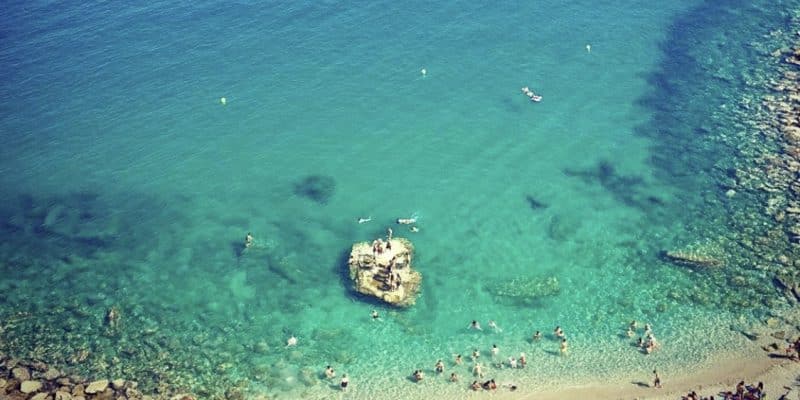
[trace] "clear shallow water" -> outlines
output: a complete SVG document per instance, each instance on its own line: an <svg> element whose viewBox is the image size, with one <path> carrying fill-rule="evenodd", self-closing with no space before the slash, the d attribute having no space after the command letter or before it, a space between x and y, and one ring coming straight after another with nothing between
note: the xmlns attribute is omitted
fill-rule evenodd
<svg viewBox="0 0 800 400"><path fill-rule="evenodd" d="M724 212L708 206L714 180L702 172L688 175L682 168L714 167L702 157L723 151L701 140L697 150L683 148L706 110L680 72L692 63L692 43L701 48L703 35L726 26L701 28L712 11L689 1L666 4L522 3L504 7L380 3L359 7L330 4L199 4L188 9L162 4L139 8L14 5L3 13L2 84L0 169L3 188L3 313L26 311L31 319L6 331L6 350L23 354L42 341L52 346L46 356L66 364L76 350L90 350L86 373L144 376L152 364L172 367L160 379L194 390L211 382L249 380L251 390L325 397L331 388L315 379L326 363L352 375L356 396L375 396L387 385L399 385L409 397L422 395L404 377L417 368L431 369L437 359L498 343L505 357L523 351L539 363L524 371L491 371L502 380L533 378L535 383L613 376L658 365L667 369L697 362L742 340L727 329L733 318L761 313L748 307L723 306L713 298L736 296L736 291L718 293L723 275L699 274L660 262L658 252L707 240ZM344 260L352 243L380 236L395 218L419 214L421 233L395 232L414 241L424 289L415 308L397 312L355 297L347 289ZM491 287L514 277L557 277L561 292L527 305L494 295ZM663 351L645 358L618 335L630 319L649 321L665 345ZM325 205L295 194L295 183L314 173L333 177L336 190ZM527 341L535 328L547 333L560 324L570 336L571 357L558 358L556 341L533 345ZM124 331L112 336L98 333L105 312L114 305L122 311ZM465 329L471 319L497 319L503 335L477 334ZM240 241L249 230L260 244L255 251L238 255ZM532 105L518 91L526 84L544 96L544 102ZM753 15L753 28L771 11L730 6ZM18 336L25 322L38 326L36 339ZM457 396L464 388L437 382L435 388ZM301 339L296 350L282 347L292 333ZM679 93L692 107L658 94ZM373 307L385 314L381 323L368 318ZM532 210L527 195L547 205ZM372 216L371 224L355 224L358 216ZM700 340L687 324L707 334ZM757 37L760 27L741 35Z"/></svg>

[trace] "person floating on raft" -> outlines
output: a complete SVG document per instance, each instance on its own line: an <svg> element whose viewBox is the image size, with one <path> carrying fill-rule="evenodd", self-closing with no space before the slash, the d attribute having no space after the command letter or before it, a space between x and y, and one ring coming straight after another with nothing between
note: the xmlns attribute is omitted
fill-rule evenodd
<svg viewBox="0 0 800 400"><path fill-rule="evenodd" d="M542 100L542 96L536 94L526 86L521 89L523 94L530 98L531 101L535 102L539 102Z"/></svg>

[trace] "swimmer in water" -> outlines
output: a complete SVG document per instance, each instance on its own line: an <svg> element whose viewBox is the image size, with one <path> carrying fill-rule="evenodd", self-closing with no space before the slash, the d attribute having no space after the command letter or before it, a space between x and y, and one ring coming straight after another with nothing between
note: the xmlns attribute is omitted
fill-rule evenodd
<svg viewBox="0 0 800 400"><path fill-rule="evenodd" d="M588 53L592 52L591 51L591 46L592 45L588 44L585 46Z"/></svg>
<svg viewBox="0 0 800 400"><path fill-rule="evenodd" d="M287 338L287 343L286 347L292 347L297 345L298 341L298 340L296 337L292 336L288 339Z"/></svg>
<svg viewBox="0 0 800 400"><path fill-rule="evenodd" d="M453 382L458 382L458 376L454 371L450 376L450 381Z"/></svg>
<svg viewBox="0 0 800 400"><path fill-rule="evenodd" d="M562 355L566 355L568 351L568 343L566 338L565 338L561 340L560 350Z"/></svg>
<svg viewBox="0 0 800 400"><path fill-rule="evenodd" d="M524 353L520 353L519 360L519 364L520 368L524 368L526 366L527 362L527 358L525 353L523 352Z"/></svg>
<svg viewBox="0 0 800 400"><path fill-rule="evenodd" d="M443 373L444 371L444 365L441 359L439 359L436 363L434 368L437 373Z"/></svg>
<svg viewBox="0 0 800 400"><path fill-rule="evenodd" d="M424 77L426 77L427 73L427 70L424 68L423 67L420 71L421 75Z"/></svg>
<svg viewBox="0 0 800 400"><path fill-rule="evenodd" d="M482 328L480 326L479 322L478 322L475 320L473 320L470 325L469 328L470 329L481 330L482 332Z"/></svg>
<svg viewBox="0 0 800 400"><path fill-rule="evenodd" d="M541 339L542 336L540 331L538 329L533 335L532 337L533 341L537 341Z"/></svg>
<svg viewBox="0 0 800 400"><path fill-rule="evenodd" d="M484 377L483 376L482 368L480 364L481 363L476 363L474 367L473 368L473 375L477 376L480 378Z"/></svg>
<svg viewBox="0 0 800 400"><path fill-rule="evenodd" d="M413 224L417 222L416 218L398 218L397 220L397 224L408 225L409 225Z"/></svg>
<svg viewBox="0 0 800 400"><path fill-rule="evenodd" d="M635 332L634 331L629 328L631 327L629 327L626 333L627 337L632 338L635 334Z"/></svg>
<svg viewBox="0 0 800 400"><path fill-rule="evenodd" d="M480 357L480 352L477 350L479 349L474 349L471 355L473 362L476 362L479 357Z"/></svg>
<svg viewBox="0 0 800 400"><path fill-rule="evenodd" d="M410 231L415 233L419 232L419 228L415 226L411 226L409 229Z"/></svg>
<svg viewBox="0 0 800 400"><path fill-rule="evenodd" d="M499 351L499 349L496 344L493 344L491 351L492 356L495 357L498 355Z"/></svg>
<svg viewBox="0 0 800 400"><path fill-rule="evenodd" d="M343 374L340 385L342 391L346 391L349 384L349 380L347 376L347 374Z"/></svg>
<svg viewBox="0 0 800 400"><path fill-rule="evenodd" d="M502 332L502 330L493 320L489 320L488 325L489 327L493 329L494 332Z"/></svg>
<svg viewBox="0 0 800 400"><path fill-rule="evenodd" d="M380 317L379 313L376 310L372 310L371 315L371 316L373 319L374 320L381 318Z"/></svg>
<svg viewBox="0 0 800 400"><path fill-rule="evenodd" d="M554 330L554 335L559 338L564 338L564 333L560 326L557 326Z"/></svg>
<svg viewBox="0 0 800 400"><path fill-rule="evenodd" d="M459 354L455 356L455 360L454 361L455 365L461 365L463 362L462 356Z"/></svg>
<svg viewBox="0 0 800 400"><path fill-rule="evenodd" d="M329 365L328 365L325 370L325 375L327 379L331 379L335 377L336 375L336 374L333 368Z"/></svg>
<svg viewBox="0 0 800 400"><path fill-rule="evenodd" d="M371 220L371 217L363 218L359 218L357 222L360 224L361 224L372 221Z"/></svg>
<svg viewBox="0 0 800 400"><path fill-rule="evenodd" d="M253 244L254 243L254 239L251 233L249 232L248 232L245 238L245 248L250 248Z"/></svg>

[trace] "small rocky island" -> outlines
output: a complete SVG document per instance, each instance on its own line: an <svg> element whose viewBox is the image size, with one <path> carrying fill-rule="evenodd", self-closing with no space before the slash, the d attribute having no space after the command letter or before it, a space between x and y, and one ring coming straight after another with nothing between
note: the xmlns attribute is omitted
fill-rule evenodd
<svg viewBox="0 0 800 400"><path fill-rule="evenodd" d="M413 245L409 240L402 238L392 238L390 233L388 240L378 239L371 243L367 242L357 243L353 245L348 263L350 277L353 282L354 290L362 294L374 297L393 305L401 307L407 307L414 304L419 290L422 278L421 274L412 268Z"/></svg>

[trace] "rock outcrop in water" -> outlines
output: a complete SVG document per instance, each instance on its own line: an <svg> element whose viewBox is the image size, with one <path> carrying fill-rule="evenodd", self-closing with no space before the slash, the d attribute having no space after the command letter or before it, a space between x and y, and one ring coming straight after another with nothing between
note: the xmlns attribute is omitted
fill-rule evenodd
<svg viewBox="0 0 800 400"><path fill-rule="evenodd" d="M664 255L666 259L674 263L695 267L705 268L716 267L720 267L724 265L723 261L717 258L695 252L687 251L666 251Z"/></svg>
<svg viewBox="0 0 800 400"><path fill-rule="evenodd" d="M412 268L413 246L409 240L402 238L389 238L386 242L379 238L371 244L367 242L357 243L353 245L348 263L350 280L352 280L354 290L364 295L371 296L393 305L403 307L414 305L419 290L422 278L421 274Z"/></svg>

